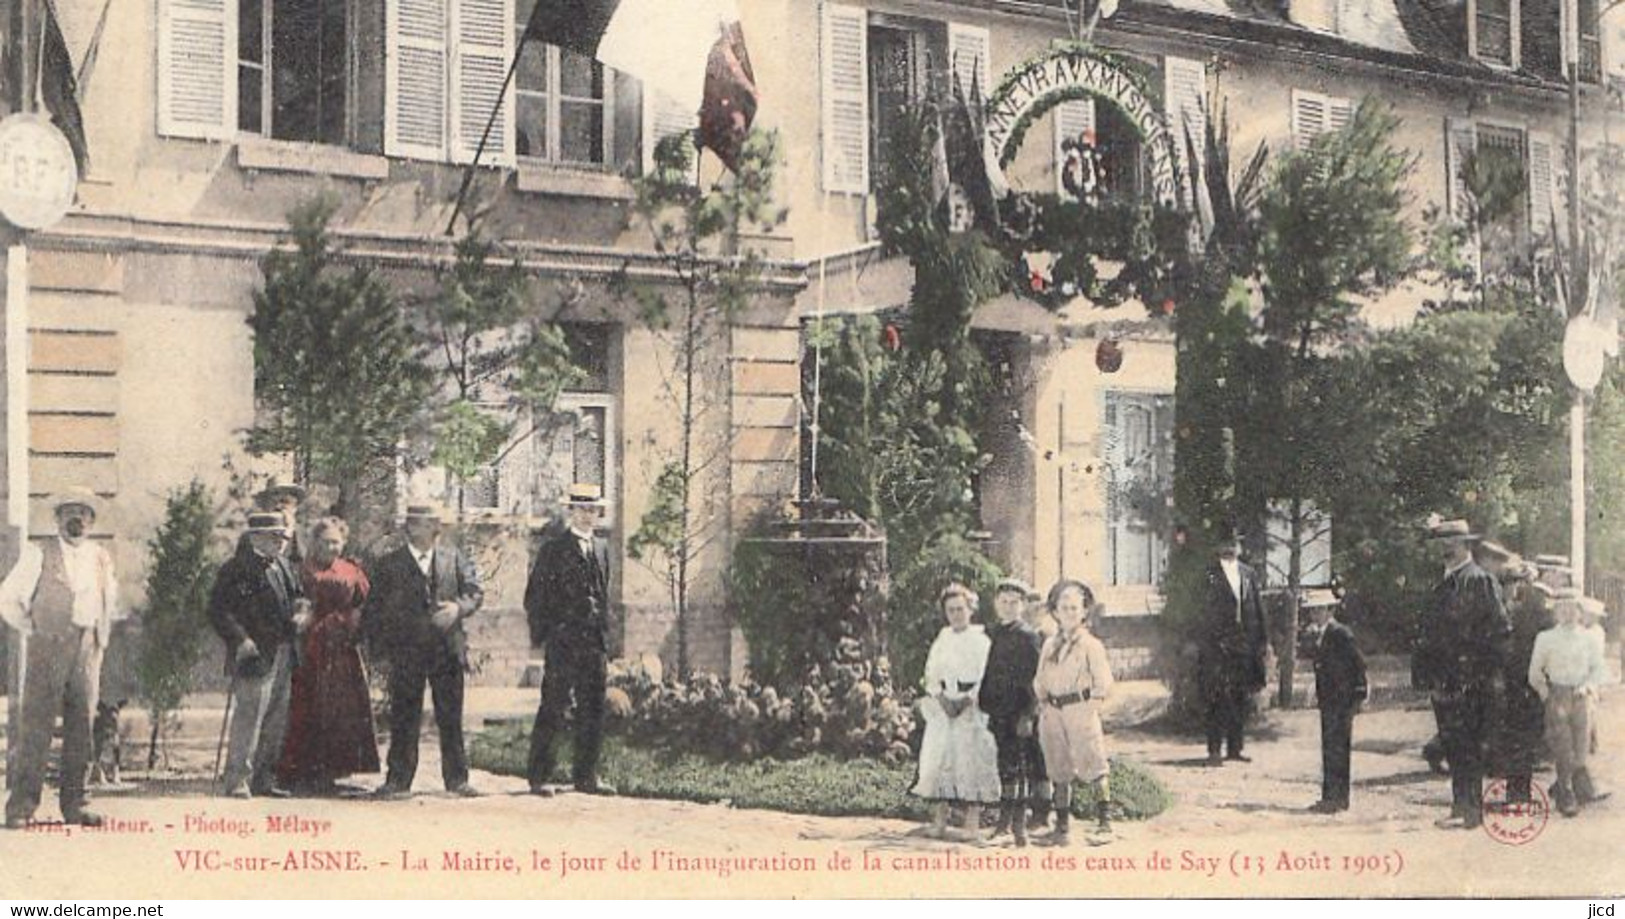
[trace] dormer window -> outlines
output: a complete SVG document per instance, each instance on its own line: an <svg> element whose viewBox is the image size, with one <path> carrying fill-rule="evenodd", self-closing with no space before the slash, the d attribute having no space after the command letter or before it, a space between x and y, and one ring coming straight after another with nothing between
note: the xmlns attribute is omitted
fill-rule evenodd
<svg viewBox="0 0 1625 919"><path fill-rule="evenodd" d="M1520 15L1520 0L1468 0L1470 53L1480 61L1497 67L1514 68L1519 67L1520 49L1519 19Z"/></svg>

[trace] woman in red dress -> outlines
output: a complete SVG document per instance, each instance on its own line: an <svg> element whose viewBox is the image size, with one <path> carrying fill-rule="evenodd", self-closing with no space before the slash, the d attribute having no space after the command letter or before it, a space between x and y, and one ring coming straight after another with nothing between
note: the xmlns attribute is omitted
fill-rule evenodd
<svg viewBox="0 0 1625 919"><path fill-rule="evenodd" d="M314 605L312 623L300 638L302 658L293 676L287 738L277 772L281 785L309 794L329 794L336 791L336 780L351 774L380 772L369 687L359 649L361 609L370 593L369 580L358 564L341 557L349 531L345 521L331 516L314 524L310 554L300 566L305 593Z"/></svg>

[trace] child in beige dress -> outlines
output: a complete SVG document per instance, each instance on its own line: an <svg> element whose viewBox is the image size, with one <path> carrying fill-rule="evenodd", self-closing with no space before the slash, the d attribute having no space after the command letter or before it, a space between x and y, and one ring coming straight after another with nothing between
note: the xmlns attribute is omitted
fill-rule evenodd
<svg viewBox="0 0 1625 919"><path fill-rule="evenodd" d="M1100 793L1096 812L1098 836L1109 839L1109 764L1100 712L1113 681L1104 645L1090 633L1086 619L1095 602L1091 589L1077 580L1061 580L1051 589L1047 603L1058 624L1057 633L1044 644L1034 684L1039 710L1039 735L1049 779L1054 787L1055 828L1044 842L1051 845L1065 845L1069 840L1071 794L1074 781L1096 782Z"/></svg>

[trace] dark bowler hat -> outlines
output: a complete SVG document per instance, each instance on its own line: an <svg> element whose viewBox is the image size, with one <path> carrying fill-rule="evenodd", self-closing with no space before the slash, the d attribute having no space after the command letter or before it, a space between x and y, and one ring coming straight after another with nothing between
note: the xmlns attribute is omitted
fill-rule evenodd
<svg viewBox="0 0 1625 919"><path fill-rule="evenodd" d="M287 524L282 515L275 513L256 512L248 515L246 531L250 533L272 533L284 538L288 538Z"/></svg>

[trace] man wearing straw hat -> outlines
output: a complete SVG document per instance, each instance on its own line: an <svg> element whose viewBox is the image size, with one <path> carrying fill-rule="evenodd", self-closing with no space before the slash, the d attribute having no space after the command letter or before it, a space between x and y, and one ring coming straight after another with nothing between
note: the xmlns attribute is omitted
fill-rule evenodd
<svg viewBox="0 0 1625 919"><path fill-rule="evenodd" d="M226 669L231 678L230 716L223 790L229 797L286 797L289 793L274 786L274 775L286 730L292 676L297 654L296 636L311 619L301 581L285 554L289 533L281 514L261 511L249 515L245 533L234 555L220 566L211 594L208 617L225 644Z"/></svg>
<svg viewBox="0 0 1625 919"><path fill-rule="evenodd" d="M442 777L446 790L456 796L473 797L479 794L470 784L462 724L468 640L462 622L481 607L484 595L476 567L457 547L442 539L444 513L431 505L410 505L404 515L405 543L379 560L371 578L373 590L363 614L364 627L388 665L390 739L385 782L376 793L382 799L409 798L417 766L425 685L431 694L440 747Z"/></svg>
<svg viewBox="0 0 1625 919"><path fill-rule="evenodd" d="M1548 743L1556 763L1557 781L1553 789L1554 804L1564 816L1576 816L1581 805L1597 799L1586 764L1590 749L1590 702L1605 673L1601 648L1578 626L1582 611L1581 599L1574 588L1561 588L1554 602L1555 626L1540 633L1535 642L1527 680L1545 704L1545 727Z"/></svg>
<svg viewBox="0 0 1625 919"><path fill-rule="evenodd" d="M1320 711L1322 767L1322 791L1320 800L1309 809L1317 813L1330 814L1348 810L1350 805L1352 724L1359 707L1367 698L1368 690L1365 661L1349 628L1334 617L1340 600L1331 589L1314 589L1305 592L1300 605L1309 610L1316 629L1314 660L1316 706Z"/></svg>
<svg viewBox="0 0 1625 919"><path fill-rule="evenodd" d="M55 499L56 538L23 546L18 561L0 586L0 618L27 639L19 737L13 739L19 749L5 812L7 829L25 828L40 803L53 728L58 714L62 719L60 798L63 821L72 824L100 827L103 818L86 808L85 786L91 750L91 725L97 702L100 669L113 621L123 618L116 603L117 582L112 559L104 548L88 539L96 517L98 498L87 489L74 488Z"/></svg>
<svg viewBox="0 0 1625 919"><path fill-rule="evenodd" d="M1430 520L1426 538L1436 548L1445 571L1423 614L1412 662L1413 684L1430 692L1452 784L1452 815L1437 822L1441 828L1476 828L1483 823L1483 782L1487 769L1486 756L1495 698L1505 682L1504 669L1511 629L1495 579L1474 561L1470 547L1477 538L1464 520Z"/></svg>
<svg viewBox="0 0 1625 919"><path fill-rule="evenodd" d="M573 696L575 708L575 728L572 782L579 792L609 795L616 791L599 779L598 770L602 741L607 669L610 573L607 548L594 532L602 507L601 487L591 484L573 484L563 501L565 524L543 540L530 571L524 601L533 647L545 646L540 702L533 726L528 774L532 794L548 796L555 792L550 780L555 766L553 745Z"/></svg>

